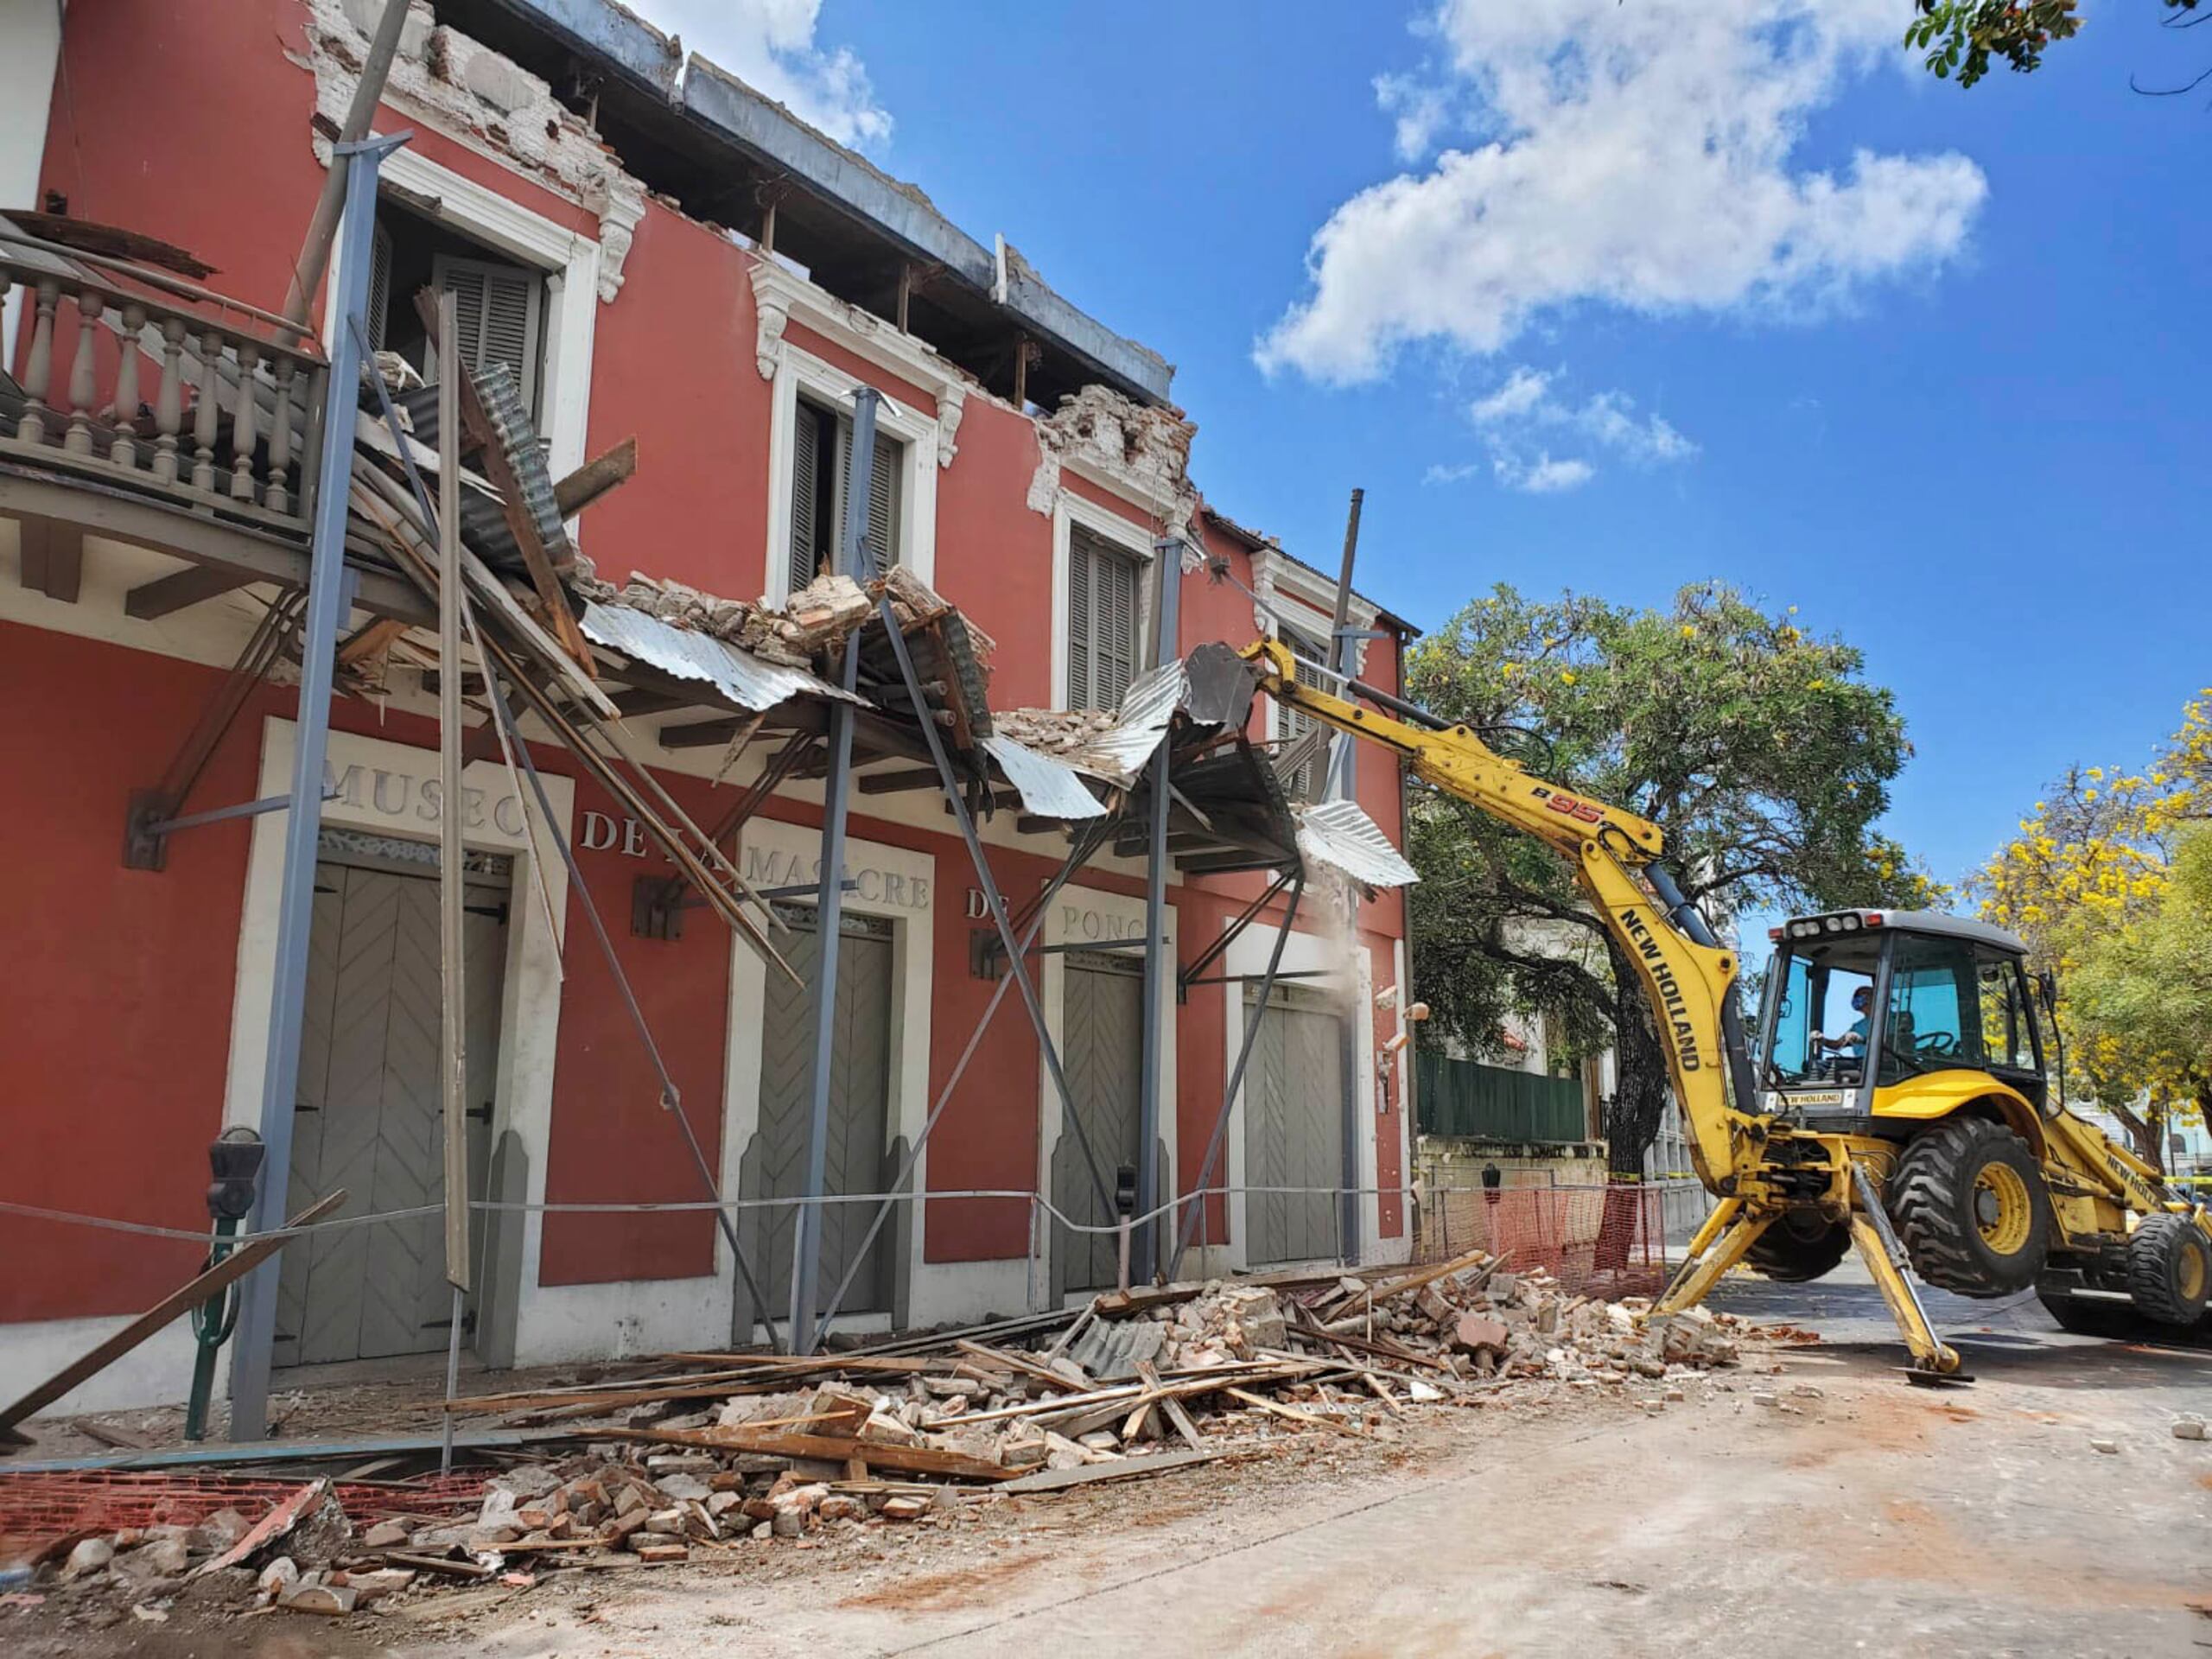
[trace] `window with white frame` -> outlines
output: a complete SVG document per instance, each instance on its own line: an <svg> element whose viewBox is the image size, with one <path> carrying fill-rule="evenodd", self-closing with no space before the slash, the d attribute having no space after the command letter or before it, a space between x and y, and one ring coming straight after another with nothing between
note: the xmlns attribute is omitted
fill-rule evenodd
<svg viewBox="0 0 2212 1659"><path fill-rule="evenodd" d="M1075 709L1116 709L1135 675L1141 658L1141 605L1142 563L1135 556L1086 526L1071 523L1068 529L1067 587L1067 706Z"/></svg>
<svg viewBox="0 0 2212 1659"><path fill-rule="evenodd" d="M543 273L506 258L447 227L381 202L374 231L366 324L372 348L397 352L431 381L437 379L436 350L416 310L412 296L422 288L454 295L460 353L472 371L480 373L496 363L508 365L521 389L524 404L535 418L540 417L546 342L547 284Z"/></svg>
<svg viewBox="0 0 2212 1659"><path fill-rule="evenodd" d="M796 401L790 496L790 588L797 591L822 574L835 570L850 480L854 428L851 416L802 396ZM877 570L897 563L900 541L901 481L905 465L905 445L879 427L875 434L865 538Z"/></svg>

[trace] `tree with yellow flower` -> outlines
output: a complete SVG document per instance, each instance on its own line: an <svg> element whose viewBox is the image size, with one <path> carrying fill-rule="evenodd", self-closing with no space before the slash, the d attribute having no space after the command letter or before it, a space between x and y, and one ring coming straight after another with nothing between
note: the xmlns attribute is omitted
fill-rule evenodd
<svg viewBox="0 0 2212 1659"><path fill-rule="evenodd" d="M2144 1159L2164 1168L2166 1134L2174 1123L2201 1119L2212 1102L2212 967L2199 965L2212 913L2212 690L2187 705L2181 727L2140 772L2099 766L2072 768L2020 823L2020 833L1991 857L1970 883L1985 918L2022 934L2037 958L2060 973L2059 1023L2067 1047L2068 1087L2119 1121Z"/></svg>

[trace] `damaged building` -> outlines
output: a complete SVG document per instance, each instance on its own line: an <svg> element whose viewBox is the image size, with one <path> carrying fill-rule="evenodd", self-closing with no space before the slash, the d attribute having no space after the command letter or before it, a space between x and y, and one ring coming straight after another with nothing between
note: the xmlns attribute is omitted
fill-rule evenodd
<svg viewBox="0 0 2212 1659"><path fill-rule="evenodd" d="M233 1126L285 1147L284 1215L344 1191L334 1216L396 1216L293 1245L235 1363L267 1370L446 1353L453 1319L441 1257L437 928L440 674L458 671L471 722L464 794L471 1288L461 1312L467 1350L487 1366L751 1345L817 1318L864 1333L1058 1307L1117 1278L1116 1207L1159 1210L1140 1268L1403 1260L1408 1243L1401 778L1379 751L1356 754L1349 798L1325 799L1321 745L1201 648L1270 633L1326 659L1338 584L1204 501L1165 359L1078 310L1004 240L966 235L928 201L609 0L416 0L377 105L374 219L292 326L294 264L373 48L378 0L54 6L0 115L0 632L11 696L0 937L19 977L0 1036L7 1141L0 1254L39 1267L0 1287L0 1397L14 1397L191 1277L205 1245L64 1218L204 1231L209 1143ZM332 445L346 450L345 569L291 1099L270 1100L293 759L301 741L309 556ZM477 397L460 518L483 646L442 664L425 583L442 382ZM182 1397L194 1340L180 1323L97 1375L67 1404L138 1404ZM1408 626L1354 594L1345 618L1360 677L1395 692ZM322 429L351 287L370 364L353 431ZM423 294L453 297L454 362L442 361ZM814 992L835 957L826 1050ZM1166 881L1158 938L1147 922L1153 869ZM835 887L834 951L816 922Z"/></svg>

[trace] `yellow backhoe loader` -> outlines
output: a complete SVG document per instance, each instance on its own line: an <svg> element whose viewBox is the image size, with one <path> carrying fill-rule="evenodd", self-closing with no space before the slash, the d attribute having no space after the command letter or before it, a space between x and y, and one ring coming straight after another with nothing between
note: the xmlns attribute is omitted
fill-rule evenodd
<svg viewBox="0 0 2212 1659"><path fill-rule="evenodd" d="M1241 653L1262 690L1324 725L1397 753L1418 779L1548 843L1570 861L1594 912L1636 967L1654 1012L1700 1179L1719 1202L1688 1245L1687 1259L1655 1306L1661 1314L1692 1307L1738 1262L1778 1281L1817 1279L1857 1247L1909 1346L1914 1380L1961 1379L1960 1355L1936 1338L1909 1277L1971 1297L1997 1297L2031 1287L2065 1329L2113 1336L2138 1319L2170 1330L2212 1324L2212 1211L2164 1186L2158 1172L2064 1106L2050 1019L2056 989L2048 969L2031 982L2021 939L1989 925L1931 912L1860 909L1792 918L1775 931L1756 1045L1748 1040L1738 1000L1738 958L1719 941L1663 862L1662 831L1643 818L1550 785L1491 748L1479 734L1353 679L1341 697L1300 677L1300 664L1281 643L1264 639Z"/></svg>

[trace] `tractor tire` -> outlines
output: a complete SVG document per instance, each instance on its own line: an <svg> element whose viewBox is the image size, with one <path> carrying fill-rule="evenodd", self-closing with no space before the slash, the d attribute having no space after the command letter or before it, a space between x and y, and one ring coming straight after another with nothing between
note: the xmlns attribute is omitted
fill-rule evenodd
<svg viewBox="0 0 2212 1659"><path fill-rule="evenodd" d="M1832 1222L1812 1211L1789 1211L1770 1226L1747 1250L1744 1264L1766 1278L1781 1282L1803 1282L1820 1279L1837 1266L1852 1245L1848 1224Z"/></svg>
<svg viewBox="0 0 2212 1659"><path fill-rule="evenodd" d="M2073 1334L2125 1341L2137 1336L2140 1320L2132 1304L2109 1297L2094 1297L2078 1294L2071 1286L2072 1275L2045 1275L2037 1281L2036 1294L2040 1304L2062 1330Z"/></svg>
<svg viewBox="0 0 2212 1659"><path fill-rule="evenodd" d="M2170 1326L2195 1325L2212 1296L2212 1243L2189 1217L2163 1212L2145 1218L2136 1229L2127 1245L2126 1274L2129 1292L2136 1309L2148 1319Z"/></svg>
<svg viewBox="0 0 2212 1659"><path fill-rule="evenodd" d="M1960 1116L1943 1121L1912 1139L1899 1158L1888 1185L1888 1210L1918 1277L1931 1286L1971 1297L1994 1298L2028 1287L2044 1266L2051 1226L2050 1205L2040 1171L2027 1144L2005 1127L1983 1119Z"/></svg>

